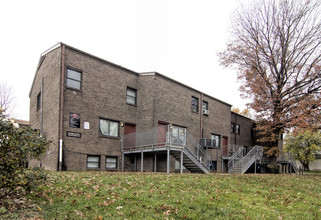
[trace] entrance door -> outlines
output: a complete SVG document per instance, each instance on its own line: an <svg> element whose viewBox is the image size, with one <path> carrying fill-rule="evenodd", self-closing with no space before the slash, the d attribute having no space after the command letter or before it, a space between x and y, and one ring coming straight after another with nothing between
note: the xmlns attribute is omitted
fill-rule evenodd
<svg viewBox="0 0 321 220"><path fill-rule="evenodd" d="M223 156L226 157L228 156L228 137L223 137L222 143L223 151Z"/></svg>
<svg viewBox="0 0 321 220"><path fill-rule="evenodd" d="M126 122L124 130L125 138L124 146L125 150L127 148L132 148L136 146L136 133L135 135L136 129L136 125L132 124L127 124Z"/></svg>
<svg viewBox="0 0 321 220"><path fill-rule="evenodd" d="M160 145L165 145L166 143L166 137L168 129L168 123L164 122L158 122L157 140L157 144Z"/></svg>

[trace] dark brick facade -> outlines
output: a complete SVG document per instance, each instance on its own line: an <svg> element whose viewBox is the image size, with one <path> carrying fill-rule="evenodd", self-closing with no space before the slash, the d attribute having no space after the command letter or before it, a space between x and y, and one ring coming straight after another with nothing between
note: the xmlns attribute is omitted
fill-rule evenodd
<svg viewBox="0 0 321 220"><path fill-rule="evenodd" d="M60 43L56 48L42 55L30 93L30 124L32 128L41 129L43 135L53 142L46 156L41 162L46 169L56 170L59 166L58 162L59 154L59 135L62 131L63 153L63 169L70 170L87 170L87 155L99 156L100 162L99 170L106 170L106 157L117 157L117 167L110 170L121 170L121 138L124 134L124 124L136 125L136 132L157 126L161 122L185 127L198 142L202 138L210 138L212 134L218 135L227 141L226 148L236 135L230 133L231 116L230 105L157 73L137 73L71 47ZM101 137L99 130L99 118L107 119L119 124L118 137ZM67 68L81 72L81 90L66 87ZM140 155L136 155L136 158L125 155L125 170L130 171L140 170ZM222 171L222 146L221 148L208 150L212 160L217 162L217 171ZM137 101L136 106L126 103L126 91L128 87L137 91ZM154 154L144 154L144 171L154 171L153 164ZM69 120L71 112L80 115L80 128L70 127ZM166 155L159 154L157 158L158 163L156 171L166 171ZM198 112L193 112L191 108L192 97L198 98ZM209 114L202 115L202 101L207 101ZM37 97L39 93L43 94L41 107L37 110ZM246 142L248 133L241 133L242 138L236 138L239 143ZM242 130L247 126L249 119L239 119ZM77 134L82 134L80 138L66 136L68 132L73 132ZM175 169L175 162L172 158L171 171ZM60 126L60 114L63 114L63 124ZM85 122L90 127L85 129ZM63 89L61 94L61 84Z"/></svg>
<svg viewBox="0 0 321 220"><path fill-rule="evenodd" d="M230 144L233 145L248 147L252 147L255 145L253 136L254 136L253 130L254 122L250 119L242 115L232 112L231 113L231 121L234 125L234 131L232 131L232 126L231 129L231 135ZM239 132L237 132L237 126L239 126Z"/></svg>

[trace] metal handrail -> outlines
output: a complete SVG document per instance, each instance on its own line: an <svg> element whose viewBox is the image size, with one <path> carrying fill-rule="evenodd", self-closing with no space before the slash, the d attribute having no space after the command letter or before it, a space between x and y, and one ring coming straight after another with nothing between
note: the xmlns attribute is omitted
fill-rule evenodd
<svg viewBox="0 0 321 220"><path fill-rule="evenodd" d="M241 170L241 173L244 173L253 163L253 161L257 160L262 158L263 154L263 147L257 145L253 147L245 156L241 158L233 164L233 165L229 170L229 172L234 168L237 166L240 166Z"/></svg>
<svg viewBox="0 0 321 220"><path fill-rule="evenodd" d="M252 163L250 163L254 158L256 159L258 151L258 146L254 146L248 153L247 155L243 157L241 162L242 164L242 172L240 173L244 173L249 167L250 165L251 167Z"/></svg>
<svg viewBox="0 0 321 220"><path fill-rule="evenodd" d="M205 168L210 169L210 158L208 154L193 137L190 133L185 130L184 134L182 134L178 137L172 134L172 130L170 125L156 127L146 130L124 135L121 142L121 147L122 151L127 150L134 150L138 149L140 150L147 147L154 146L162 146L171 148L172 147L179 147L187 150L192 156L196 158L198 162L202 164Z"/></svg>
<svg viewBox="0 0 321 220"><path fill-rule="evenodd" d="M233 155L228 162L228 168L232 168L241 158L242 160L244 147L242 145L237 152L233 154Z"/></svg>
<svg viewBox="0 0 321 220"><path fill-rule="evenodd" d="M210 168L210 157L208 154L201 146L193 137L190 133L186 131L186 144L184 147L205 167L209 170Z"/></svg>

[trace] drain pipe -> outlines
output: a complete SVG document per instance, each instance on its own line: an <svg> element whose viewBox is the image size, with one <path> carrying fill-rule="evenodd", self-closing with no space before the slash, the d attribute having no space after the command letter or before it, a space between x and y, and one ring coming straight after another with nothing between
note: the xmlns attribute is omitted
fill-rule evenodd
<svg viewBox="0 0 321 220"><path fill-rule="evenodd" d="M203 114L203 93L201 93L200 108L200 139L203 138L203 134L202 136L203 133L202 128Z"/></svg>
<svg viewBox="0 0 321 220"><path fill-rule="evenodd" d="M63 119L64 101L63 103L64 97L64 81L65 63L65 47L62 43L61 45L62 46L61 51L61 73L60 98L60 109L59 133L59 146L58 153L59 151L58 158L58 171L61 171L62 169L62 165L63 157L62 159L63 153L62 155L63 149Z"/></svg>

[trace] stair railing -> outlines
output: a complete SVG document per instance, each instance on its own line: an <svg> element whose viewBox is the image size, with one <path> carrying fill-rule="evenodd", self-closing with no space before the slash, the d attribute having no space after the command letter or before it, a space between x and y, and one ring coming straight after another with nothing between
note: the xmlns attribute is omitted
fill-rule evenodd
<svg viewBox="0 0 321 220"><path fill-rule="evenodd" d="M293 154L291 153L287 153L286 156L287 159L293 168L296 174L298 174L299 169L298 168L296 162L293 158Z"/></svg>
<svg viewBox="0 0 321 220"><path fill-rule="evenodd" d="M245 147L241 146L236 153L234 153L228 162L228 168L229 170L233 169L233 168L237 162L243 158L243 152L244 148Z"/></svg>
<svg viewBox="0 0 321 220"><path fill-rule="evenodd" d="M263 152L263 147L261 146L256 145L249 151L247 155L243 157L241 161L242 165L242 170L241 172L242 174L246 172L253 163L254 162L257 160L262 158Z"/></svg>
<svg viewBox="0 0 321 220"><path fill-rule="evenodd" d="M197 160L200 163L206 168L209 170L210 168L210 157L208 153L201 146L192 136L193 135L189 134L186 130L186 143L184 147L184 149L189 151Z"/></svg>

